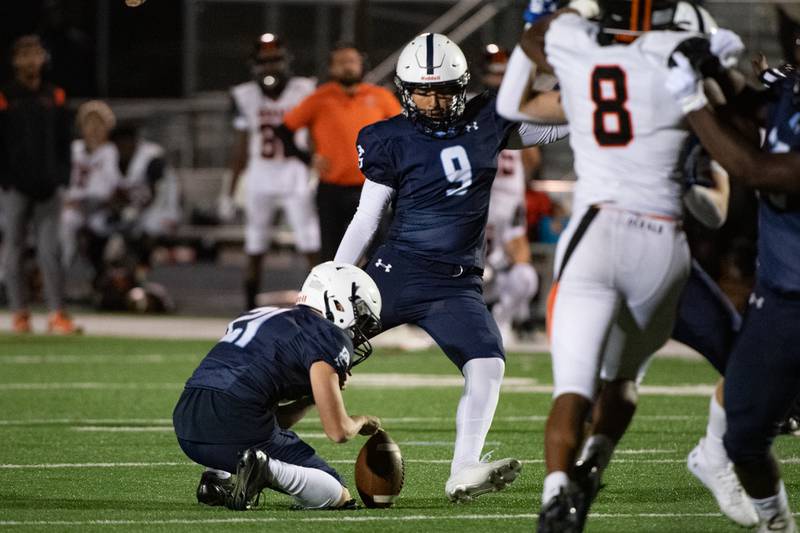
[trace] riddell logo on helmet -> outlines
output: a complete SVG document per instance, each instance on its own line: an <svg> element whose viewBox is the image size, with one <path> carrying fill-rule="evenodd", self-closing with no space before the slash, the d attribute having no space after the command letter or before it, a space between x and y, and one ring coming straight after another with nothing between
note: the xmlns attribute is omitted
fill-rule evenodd
<svg viewBox="0 0 800 533"><path fill-rule="evenodd" d="M426 81L431 81L440 80L441 78L441 76L437 75L428 75L420 77L422 78L420 79Z"/></svg>
<svg viewBox="0 0 800 533"><path fill-rule="evenodd" d="M302 293L299 293L297 297L296 303L300 304L306 302L307 298L306 294Z"/></svg>

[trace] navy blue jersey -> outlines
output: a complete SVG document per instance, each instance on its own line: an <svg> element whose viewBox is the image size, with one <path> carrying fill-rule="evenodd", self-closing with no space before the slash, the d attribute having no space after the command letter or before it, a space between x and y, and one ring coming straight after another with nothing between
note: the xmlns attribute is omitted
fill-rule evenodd
<svg viewBox="0 0 800 533"><path fill-rule="evenodd" d="M432 260L466 266L482 266L484 235L492 183L496 174L498 153L505 147L510 133L518 124L503 119L495 111L495 97L485 92L469 101L462 119L463 127L453 137L439 138L421 132L409 119L402 115L370 125L361 130L358 139L359 164L365 178L396 189L394 218L386 241L397 249Z"/></svg>
<svg viewBox="0 0 800 533"><path fill-rule="evenodd" d="M800 195L772 194L762 193L759 210L758 277L766 285L779 291L800 292ZM765 149L772 153L800 152L800 109L794 93L795 83L800 83L793 75L773 88L777 93L775 102L770 106ZM800 179L800 167L797 171L797 178Z"/></svg>
<svg viewBox="0 0 800 533"><path fill-rule="evenodd" d="M231 322L224 337L212 348L186 383L186 388L199 388L221 391L249 404L262 406L266 412L283 400L294 400L311 394L309 371L312 364L318 361L324 361L331 365L342 375L347 372L353 353L353 345L347 333L306 306L298 306L290 309L264 308L255 309Z"/></svg>

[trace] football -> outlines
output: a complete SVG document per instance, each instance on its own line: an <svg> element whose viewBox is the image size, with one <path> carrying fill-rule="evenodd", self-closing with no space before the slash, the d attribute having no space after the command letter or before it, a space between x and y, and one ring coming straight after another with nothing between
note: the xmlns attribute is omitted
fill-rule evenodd
<svg viewBox="0 0 800 533"><path fill-rule="evenodd" d="M369 508L386 508L392 506L400 494L404 481L404 462L399 447L384 430L380 430L369 438L360 450L355 467L355 478L357 490L364 505Z"/></svg>

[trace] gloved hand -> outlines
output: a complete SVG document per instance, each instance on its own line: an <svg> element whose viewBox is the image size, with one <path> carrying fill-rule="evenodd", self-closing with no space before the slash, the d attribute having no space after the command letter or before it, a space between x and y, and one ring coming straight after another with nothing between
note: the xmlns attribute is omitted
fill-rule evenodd
<svg viewBox="0 0 800 533"><path fill-rule="evenodd" d="M558 0L530 0L528 6L523 15L526 26L535 23L540 18L556 11L558 4Z"/></svg>
<svg viewBox="0 0 800 533"><path fill-rule="evenodd" d="M583 18L588 19L597 18L600 14L600 9L597 0L573 0L569 3L568 7L579 12Z"/></svg>
<svg viewBox="0 0 800 533"><path fill-rule="evenodd" d="M697 72L693 68L685 55L679 52L675 52L672 56L675 65L669 69L666 84L666 88L673 96L679 104L684 114L688 114L703 108L707 105L708 101L704 92L701 79Z"/></svg>
<svg viewBox="0 0 800 533"><path fill-rule="evenodd" d="M725 29L719 28L711 35L710 44L710 51L718 58L723 67L728 68L732 68L738 64L739 58L745 49L744 43L741 39L735 32Z"/></svg>
<svg viewBox="0 0 800 533"><path fill-rule="evenodd" d="M220 220L224 222L230 222L236 217L236 207L232 196L223 193L219 197L217 203L217 215Z"/></svg>

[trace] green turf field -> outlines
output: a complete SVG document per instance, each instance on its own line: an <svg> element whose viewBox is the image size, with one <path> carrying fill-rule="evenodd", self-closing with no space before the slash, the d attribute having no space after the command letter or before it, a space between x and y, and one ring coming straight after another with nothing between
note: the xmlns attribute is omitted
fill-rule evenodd
<svg viewBox="0 0 800 533"><path fill-rule="evenodd" d="M393 509L340 512L290 512L288 497L267 492L259 509L240 513L197 505L194 492L201 469L184 458L171 431L170 414L183 384L209 346L209 342L92 338L0 337L0 529L12 531L105 529L161 531L219 530L324 531L534 531L543 474L542 435L550 395L522 385L502 395L487 447L496 457L515 456L525 463L521 478L505 492L484 496L472 504L455 506L447 502L442 491L448 474L454 431L453 417L460 391L453 379L457 372L439 351L404 354L378 350L358 371L372 378L361 387L354 383L344 394L351 413L377 414L401 448L406 462L406 485L399 503ZM606 486L593 507L587 531L630 532L672 531L693 532L738 530L719 515L713 500L686 471L683 459L704 430L708 398L690 387L665 387L641 398L639 413L605 477ZM707 363L660 359L653 363L645 385L712 385L716 377ZM341 446L326 441L313 411L296 429L350 481L362 437ZM544 355L509 355L507 375L525 386L550 382L549 361ZM776 450L785 459L784 472L794 509L800 502L800 439L781 437ZM380 375L399 373L443 377L441 387L402 388L400 378L389 378L383 388Z"/></svg>

